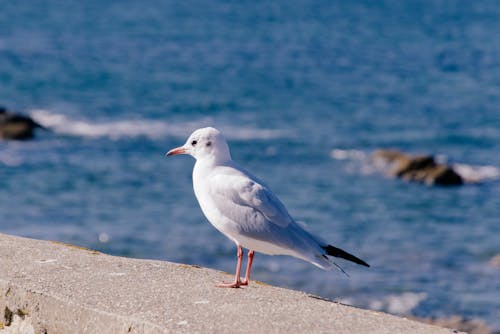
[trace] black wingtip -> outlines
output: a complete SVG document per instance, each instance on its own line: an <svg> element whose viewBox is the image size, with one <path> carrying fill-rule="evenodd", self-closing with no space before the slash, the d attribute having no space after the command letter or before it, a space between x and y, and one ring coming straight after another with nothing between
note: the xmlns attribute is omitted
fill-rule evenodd
<svg viewBox="0 0 500 334"><path fill-rule="evenodd" d="M357 257L351 254L346 252L343 250L338 248L331 245L326 245L328 246L322 246L322 247L326 252L326 254L332 256L342 258L363 266L370 267L370 265L364 261Z"/></svg>

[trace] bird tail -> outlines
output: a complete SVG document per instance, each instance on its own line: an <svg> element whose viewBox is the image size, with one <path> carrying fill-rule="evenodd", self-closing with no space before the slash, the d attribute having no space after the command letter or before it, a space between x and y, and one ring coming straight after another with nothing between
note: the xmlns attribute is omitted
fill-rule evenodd
<svg viewBox="0 0 500 334"><path fill-rule="evenodd" d="M363 266L370 267L370 265L364 261L357 257L339 248L335 247L331 245L327 245L325 246L321 246L325 251L327 255L342 258L346 260L350 261Z"/></svg>

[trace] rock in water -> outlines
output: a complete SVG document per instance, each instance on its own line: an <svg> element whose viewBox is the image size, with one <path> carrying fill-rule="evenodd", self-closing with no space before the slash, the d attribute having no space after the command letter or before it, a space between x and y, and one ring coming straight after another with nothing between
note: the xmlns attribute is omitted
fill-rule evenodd
<svg viewBox="0 0 500 334"><path fill-rule="evenodd" d="M409 181L423 183L431 185L460 185L464 183L463 178L450 166L436 162L435 158L431 155L417 156L408 155L397 150L386 150L382 149L374 152L372 158L376 164L389 165L389 174L396 177Z"/></svg>
<svg viewBox="0 0 500 334"><path fill-rule="evenodd" d="M44 128L29 117L12 112L1 106L0 107L0 138L4 139L19 140L23 140L32 139L34 136L34 130L37 128Z"/></svg>
<svg viewBox="0 0 500 334"><path fill-rule="evenodd" d="M437 164L431 171L430 169L425 182L428 184L445 185L462 185L464 182L463 178L451 167L442 164Z"/></svg>

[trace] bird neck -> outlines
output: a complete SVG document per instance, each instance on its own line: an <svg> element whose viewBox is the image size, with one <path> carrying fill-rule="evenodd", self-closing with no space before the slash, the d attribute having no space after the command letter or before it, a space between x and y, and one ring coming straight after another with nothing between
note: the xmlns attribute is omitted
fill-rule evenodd
<svg viewBox="0 0 500 334"><path fill-rule="evenodd" d="M232 160L230 159L225 162L221 162L214 159L197 159L192 172L193 185L195 190L196 197L198 198L203 195L199 193L202 192L203 186L207 182L210 177L211 173L213 172L216 167L231 164Z"/></svg>
<svg viewBox="0 0 500 334"><path fill-rule="evenodd" d="M232 160L230 155L226 155L228 156L208 156L201 159L197 159L195 165L196 168L202 168L206 170L209 170L215 167L225 165L231 162Z"/></svg>

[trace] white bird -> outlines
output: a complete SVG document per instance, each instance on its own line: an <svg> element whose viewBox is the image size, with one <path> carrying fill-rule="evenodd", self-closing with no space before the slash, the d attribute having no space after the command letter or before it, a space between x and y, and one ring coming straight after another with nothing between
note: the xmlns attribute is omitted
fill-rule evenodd
<svg viewBox="0 0 500 334"><path fill-rule="evenodd" d="M232 160L227 142L222 133L215 128L207 127L194 131L184 145L170 150L166 155L188 154L197 159L193 171L193 186L196 197L205 216L212 225L236 244L238 258L234 282L221 284L217 286L238 288L249 283L254 251L272 255L289 255L309 262L323 269L341 268L327 256L339 257L369 267L366 262L348 253L325 242L308 232L295 222L283 204L272 191L259 180ZM243 247L249 249L245 279L241 280L240 276L243 254Z"/></svg>

